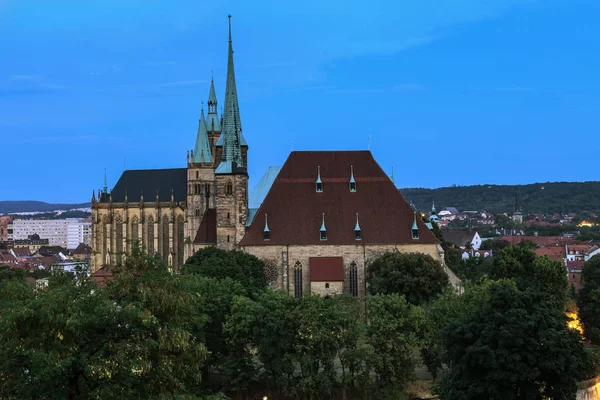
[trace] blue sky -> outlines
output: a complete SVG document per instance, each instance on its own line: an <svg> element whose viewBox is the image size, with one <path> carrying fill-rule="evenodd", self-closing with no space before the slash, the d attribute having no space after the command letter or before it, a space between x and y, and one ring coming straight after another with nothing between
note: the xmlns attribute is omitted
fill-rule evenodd
<svg viewBox="0 0 600 400"><path fill-rule="evenodd" d="M314 1L293 2L114 0L0 0L0 134L3 146L3 183L0 188L0 200L34 199L51 202L88 202L92 190L101 187L105 167L112 187L124 169L185 167L186 151L193 147L202 100L206 102L212 70L221 107L223 100L227 45L227 14L231 12L240 108L245 136L250 145L249 166L252 187L269 165L282 165L293 146L297 150L330 149L367 149L370 134L372 151L384 170L394 173L398 187L434 187L490 183L507 184L575 180L598 180L600 101L600 11L597 0L526 0Z"/></svg>

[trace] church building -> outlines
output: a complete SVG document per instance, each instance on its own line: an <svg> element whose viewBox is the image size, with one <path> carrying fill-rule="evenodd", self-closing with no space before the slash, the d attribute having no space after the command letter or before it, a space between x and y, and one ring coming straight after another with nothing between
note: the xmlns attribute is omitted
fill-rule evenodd
<svg viewBox="0 0 600 400"><path fill-rule="evenodd" d="M209 246L246 251L266 261L267 276L271 285L298 297L308 293L329 294L348 293L358 297L365 295L365 268L369 261L388 251L419 252L430 255L443 264L443 251L438 241L375 160L370 151L293 151L281 168L270 168L249 201L248 180L248 144L243 134L236 85L230 22L226 86L223 113L219 117L214 81L211 81L206 113L201 112L194 149L187 152L187 168L124 171L114 188L109 191L107 185L92 196L93 239L92 272L120 263L136 242L145 247L149 254L157 254L169 265L181 265L197 250ZM459 283L453 273L444 266L453 284Z"/></svg>

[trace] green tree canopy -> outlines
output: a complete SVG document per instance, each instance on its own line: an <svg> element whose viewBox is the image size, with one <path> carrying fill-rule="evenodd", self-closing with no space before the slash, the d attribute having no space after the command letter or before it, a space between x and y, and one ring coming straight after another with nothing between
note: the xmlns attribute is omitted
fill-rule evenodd
<svg viewBox="0 0 600 400"><path fill-rule="evenodd" d="M246 291L247 295L254 297L260 292L264 291L267 286L267 280L265 274L265 267L264 262L256 257L245 252L236 250L230 251L222 250L215 247L208 247L198 251L188 259L182 270L183 274L197 274L203 276L219 279L231 278L241 283Z"/></svg>
<svg viewBox="0 0 600 400"><path fill-rule="evenodd" d="M576 382L589 377L592 372L591 357L584 348L581 336L577 331L568 329L565 313L542 300L531 290L522 291L510 280L496 282L491 282L481 291L473 309L465 312L463 316L449 324L444 333L447 352L448 370L444 376L440 387L442 398L450 400L507 399L573 399L577 389Z"/></svg>
<svg viewBox="0 0 600 400"><path fill-rule="evenodd" d="M368 290L371 295L380 294L397 294L404 295L409 303L417 305L427 302L443 291L449 284L448 277L440 263L434 260L431 256L420 253L386 253L369 264L367 271Z"/></svg>
<svg viewBox="0 0 600 400"><path fill-rule="evenodd" d="M194 334L200 330L205 320L198 297L181 289L179 278L172 275L167 267L135 249L120 268L115 271L115 280L102 289L82 275L75 279L67 279L66 272L52 280L48 288L37 292L31 286L27 295L0 308L0 398L15 399L56 399L117 398L128 399L151 398L171 398L176 395L194 394L201 378L200 370L206 357L206 349Z"/></svg>
<svg viewBox="0 0 600 400"><path fill-rule="evenodd" d="M578 294L579 315L584 327L585 336L595 344L600 344L600 256L596 255L585 263L582 272L582 280L583 286Z"/></svg>

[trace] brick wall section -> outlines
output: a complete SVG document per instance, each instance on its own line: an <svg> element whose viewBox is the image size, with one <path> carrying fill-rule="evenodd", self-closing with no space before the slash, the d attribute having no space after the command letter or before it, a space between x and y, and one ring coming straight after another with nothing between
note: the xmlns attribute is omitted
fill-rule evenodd
<svg viewBox="0 0 600 400"><path fill-rule="evenodd" d="M460 284L460 280L445 266L441 249L438 245L428 244L383 244L379 245L343 245L335 246L331 245L313 246L244 246L243 250L279 267L279 273L275 287L283 290L292 295L294 291L294 265L299 261L302 266L303 294L309 294L313 288L310 281L310 272L309 257L343 257L346 280L341 284L343 293L350 293L349 278L350 265L354 262L357 266L358 290L359 297L365 297L365 271L367 264L387 252L415 252L428 254L441 263L449 277L450 283L457 288Z"/></svg>
<svg viewBox="0 0 600 400"><path fill-rule="evenodd" d="M229 250L234 249L242 238L245 233L245 227L248 213L247 206L248 176L243 174L230 175L216 175L217 205L217 247ZM227 194L227 188L230 182L232 186L232 194Z"/></svg>
<svg viewBox="0 0 600 400"><path fill-rule="evenodd" d="M343 282L311 282L311 293L322 296L332 296L344 293L343 292ZM325 286L329 285L329 287Z"/></svg>

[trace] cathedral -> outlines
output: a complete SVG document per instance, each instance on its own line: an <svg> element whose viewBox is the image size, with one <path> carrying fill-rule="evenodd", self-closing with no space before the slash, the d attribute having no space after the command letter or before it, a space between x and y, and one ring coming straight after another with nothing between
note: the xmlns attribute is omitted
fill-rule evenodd
<svg viewBox="0 0 600 400"><path fill-rule="evenodd" d="M152 254L157 254L169 265L182 265L195 251L208 246L245 251L265 260L266 274L271 285L297 297L310 293L329 295L345 293L363 297L365 293L365 269L369 261L388 251L419 252L430 255L443 264L443 251L437 240L372 156L371 151L293 151L282 167L270 167L250 196L248 186L248 144L243 134L236 85L230 22L225 98L222 116L218 115L217 98L213 80L210 87L206 115L202 109L193 150L187 152L187 168L148 170L125 170L112 190L106 186L92 196L93 239L92 272L121 263L136 242ZM452 272L444 266L452 283L456 285L458 281Z"/></svg>

